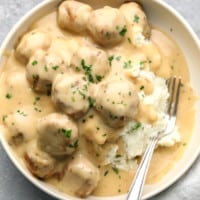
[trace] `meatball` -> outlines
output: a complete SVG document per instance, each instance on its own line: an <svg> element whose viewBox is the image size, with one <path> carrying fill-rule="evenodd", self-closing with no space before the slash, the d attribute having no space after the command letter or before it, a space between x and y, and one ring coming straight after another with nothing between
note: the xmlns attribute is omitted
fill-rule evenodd
<svg viewBox="0 0 200 200"><path fill-rule="evenodd" d="M98 83L99 82L105 77L108 72L110 68L107 54L102 50L97 48L84 46L85 47L81 47L78 51L76 51L72 58L70 67L71 66L76 72L81 72L85 74L90 82L94 83Z"/></svg>
<svg viewBox="0 0 200 200"><path fill-rule="evenodd" d="M127 31L126 21L124 16L120 13L118 9L113 8L106 6L106 7L93 11L88 21L88 29L90 33L96 42L104 46L111 45L115 45L119 43L123 40L125 35Z"/></svg>
<svg viewBox="0 0 200 200"><path fill-rule="evenodd" d="M35 141L33 142L27 146L27 149L24 156L25 160L25 163L32 174L39 178L46 179L44 178L48 178L54 174L55 170L55 160L46 153L42 151L38 148L37 144Z"/></svg>
<svg viewBox="0 0 200 200"><path fill-rule="evenodd" d="M126 3L121 6L120 9L120 10L124 15L127 20L132 26L133 33L143 33L145 37L149 38L150 36L150 32L151 32L149 24L146 16L143 10L140 5L134 2L129 2L131 3Z"/></svg>
<svg viewBox="0 0 200 200"><path fill-rule="evenodd" d="M125 80L118 81L120 80L113 80L99 84L99 85L95 91L95 93L96 105L95 103L96 108L104 118L107 124L111 126L111 127L118 128L124 126L127 121L134 118L138 112L139 100L136 90L133 84L132 84L128 81L124 79Z"/></svg>
<svg viewBox="0 0 200 200"><path fill-rule="evenodd" d="M32 107L33 106L21 106L20 108L5 116L4 117L4 124L8 131L8 140L10 145L14 145L17 146L22 144L22 143L31 141L35 137L36 131L36 130L33 126L33 125L36 121L36 116L34 115L34 111Z"/></svg>
<svg viewBox="0 0 200 200"><path fill-rule="evenodd" d="M17 59L25 64L27 63L29 59L35 52L35 51L39 49L46 50L50 47L51 43L51 39L50 35L46 32L41 30L36 29L29 32L22 37L16 49L15 55Z"/></svg>
<svg viewBox="0 0 200 200"><path fill-rule="evenodd" d="M72 154L75 150L77 146L78 142L78 130L76 124L67 116L63 114L56 113L52 113L44 117L39 120L37 125L38 139L38 145L40 149L53 156L60 156Z"/></svg>
<svg viewBox="0 0 200 200"><path fill-rule="evenodd" d="M61 28L70 30L75 32L80 33L86 30L88 19L92 10L92 9L90 6L80 2L74 1L68 0L70 1L65 1L59 6L58 13L58 23Z"/></svg>
<svg viewBox="0 0 200 200"><path fill-rule="evenodd" d="M61 37L56 37L56 38L52 40L52 43L48 51L51 54L53 54L61 58L67 67L68 66L70 65L71 58L74 53L78 48L78 42L74 39L69 39L67 40Z"/></svg>
<svg viewBox="0 0 200 200"><path fill-rule="evenodd" d="M92 193L95 188L96 188L99 181L100 177L99 169L90 162L86 157L81 154L77 154L70 164L69 163L68 170L68 171L76 175L82 179L83 179L84 183L83 184L76 192L77 195L82 198L86 197Z"/></svg>
<svg viewBox="0 0 200 200"><path fill-rule="evenodd" d="M33 89L38 92L48 93L49 94L51 90L51 86L55 76L60 73L63 73L67 71L67 67L64 63L63 59L60 57L54 54L50 53L46 53L46 52L42 50L39 50L35 52L35 53L30 59L30 61L28 62L26 70L27 74L27 78Z"/></svg>
<svg viewBox="0 0 200 200"><path fill-rule="evenodd" d="M85 114L88 110L91 105L92 107L93 100L89 95L89 84L86 80L84 76L80 75L72 74L66 74L62 75L58 75L55 79L52 89L52 100L57 107L67 114L73 117L78 118Z"/></svg>

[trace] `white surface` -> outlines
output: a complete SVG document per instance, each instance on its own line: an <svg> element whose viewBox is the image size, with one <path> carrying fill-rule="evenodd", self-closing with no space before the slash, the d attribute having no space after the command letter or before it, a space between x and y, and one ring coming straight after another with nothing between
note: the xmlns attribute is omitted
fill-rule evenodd
<svg viewBox="0 0 200 200"><path fill-rule="evenodd" d="M46 199L52 200L54 199L50 197L41 192L33 186L19 173L8 159L6 155L0 145L0 199L3 200L28 200L48 200ZM176 184L171 187L166 191L158 196L153 198L155 200L164 200L171 199L175 200L190 199L195 200L200 199L200 181L199 177L200 173L200 158L190 171ZM39 0L32 0L32 2L23 0L8 0L6 1L0 0L0 22L1 26L0 37L0 43L6 35L9 30L20 17L36 4L40 2ZM180 11L187 20L193 27L199 36L200 38L200 27L198 19L200 16L199 11L200 5L200 1L198 0L191 1L187 0L178 0L174 2L173 0L165 0L175 8Z"/></svg>

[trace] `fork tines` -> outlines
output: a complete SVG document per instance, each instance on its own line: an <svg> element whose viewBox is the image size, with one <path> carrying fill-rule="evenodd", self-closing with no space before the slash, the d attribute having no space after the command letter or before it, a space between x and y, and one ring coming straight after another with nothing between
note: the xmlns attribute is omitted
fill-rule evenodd
<svg viewBox="0 0 200 200"><path fill-rule="evenodd" d="M176 76L172 77L171 77L167 82L169 94L169 98L168 103L169 101L168 114L171 116L176 116L177 112L178 105L180 93L181 83L182 85L181 81L181 77L177 78Z"/></svg>

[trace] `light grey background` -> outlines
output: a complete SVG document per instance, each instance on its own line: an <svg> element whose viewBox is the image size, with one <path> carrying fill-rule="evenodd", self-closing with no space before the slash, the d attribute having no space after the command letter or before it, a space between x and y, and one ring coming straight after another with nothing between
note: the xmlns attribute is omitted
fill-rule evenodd
<svg viewBox="0 0 200 200"><path fill-rule="evenodd" d="M2 148L0 143L0 200L55 200L55 199L45 194L35 187L24 178L17 170L13 165ZM200 157L195 163L192 168L188 171L184 177L179 180L179 181L164 192L150 200L200 200ZM9 31L16 22L28 11L42 0L0 0L0 44L6 36ZM182 15L190 24L200 39L200 0L164 0L169 4L179 11Z"/></svg>

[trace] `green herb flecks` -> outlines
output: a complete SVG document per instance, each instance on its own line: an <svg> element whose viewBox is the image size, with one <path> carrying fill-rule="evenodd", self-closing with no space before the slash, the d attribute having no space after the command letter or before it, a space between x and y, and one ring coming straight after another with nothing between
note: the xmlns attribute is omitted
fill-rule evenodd
<svg viewBox="0 0 200 200"><path fill-rule="evenodd" d="M104 172L104 176L107 176L109 172L108 170Z"/></svg>
<svg viewBox="0 0 200 200"><path fill-rule="evenodd" d="M116 26L116 28L119 32L119 35L123 37L124 37L127 32L127 27L125 25L121 30L119 26Z"/></svg>
<svg viewBox="0 0 200 200"><path fill-rule="evenodd" d="M126 69L130 69L132 66L132 61L130 60L126 61L128 62L124 62L124 64L123 68Z"/></svg>
<svg viewBox="0 0 200 200"><path fill-rule="evenodd" d="M77 148L78 146L79 140L76 140L75 142L68 145L69 148Z"/></svg>
<svg viewBox="0 0 200 200"><path fill-rule="evenodd" d="M70 138L72 133L72 130L70 129L61 129L61 130L65 137L66 136L68 138Z"/></svg>
<svg viewBox="0 0 200 200"><path fill-rule="evenodd" d="M17 113L25 117L28 116L27 114L20 110L17 110Z"/></svg>
<svg viewBox="0 0 200 200"><path fill-rule="evenodd" d="M113 54L112 56L110 56L108 57L109 65L112 66L112 62L114 58Z"/></svg>
<svg viewBox="0 0 200 200"><path fill-rule="evenodd" d="M34 66L38 64L38 61L34 60L33 62L32 60L32 66Z"/></svg>
<svg viewBox="0 0 200 200"><path fill-rule="evenodd" d="M54 66L51 68L56 71L59 67L58 65Z"/></svg>
<svg viewBox="0 0 200 200"><path fill-rule="evenodd" d="M141 128L142 127L142 123L140 122L136 123L133 127L132 126L129 132L130 133L131 133Z"/></svg>
<svg viewBox="0 0 200 200"><path fill-rule="evenodd" d="M135 23L139 23L140 18L137 14L136 16L135 14L133 22Z"/></svg>
<svg viewBox="0 0 200 200"><path fill-rule="evenodd" d="M84 71L86 76L87 76L89 82L94 83L94 78L92 74L92 65L86 65L85 61L83 58L81 61L81 66Z"/></svg>
<svg viewBox="0 0 200 200"><path fill-rule="evenodd" d="M119 169L115 167L112 167L112 170L117 174L119 174Z"/></svg>
<svg viewBox="0 0 200 200"><path fill-rule="evenodd" d="M9 93L8 93L4 96L8 99L11 99L12 97L13 96Z"/></svg>
<svg viewBox="0 0 200 200"><path fill-rule="evenodd" d="M95 99L89 96L88 99L90 109L91 108L94 106L96 101L95 100Z"/></svg>

